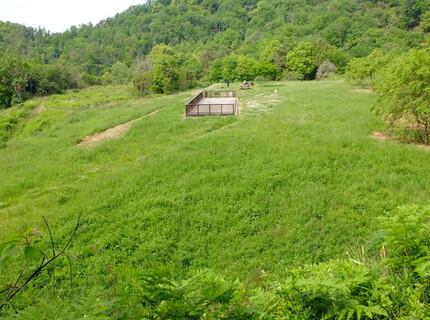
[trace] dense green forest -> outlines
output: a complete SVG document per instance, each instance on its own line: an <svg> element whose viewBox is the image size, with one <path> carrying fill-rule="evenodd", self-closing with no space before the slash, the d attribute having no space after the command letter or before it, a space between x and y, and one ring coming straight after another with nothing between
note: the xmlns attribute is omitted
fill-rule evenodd
<svg viewBox="0 0 430 320"><path fill-rule="evenodd" d="M385 53L401 53L421 44L430 30L430 6L427 0L387 0L383 1L335 0L326 1L304 0L238 0L224 0L168 1L160 0L134 6L112 18L108 18L95 25L71 26L65 33L55 33L5 22L0 23L1 80L0 87L2 94L0 105L4 108L21 101L31 95L61 92L67 89L97 84L126 83L134 79L136 87L142 92L167 93L190 88L197 85L226 79L237 80L253 79L260 77L270 80L283 79L315 79L317 68L327 59L342 73L351 58L367 57L375 48Z"/></svg>

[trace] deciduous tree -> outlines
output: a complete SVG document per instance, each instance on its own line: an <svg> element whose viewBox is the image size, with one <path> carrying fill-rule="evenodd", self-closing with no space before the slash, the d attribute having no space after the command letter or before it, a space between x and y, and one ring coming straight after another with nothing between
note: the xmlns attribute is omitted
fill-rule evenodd
<svg viewBox="0 0 430 320"><path fill-rule="evenodd" d="M428 145L430 141L430 84L430 51L428 50L413 50L408 54L397 59L385 69L378 78L375 85L376 92L379 93L380 97L375 109L380 114L386 117L393 123L399 123L409 130L418 130L421 134L422 141ZM416 126L411 126L411 121Z"/></svg>
<svg viewBox="0 0 430 320"><path fill-rule="evenodd" d="M291 51L287 54L286 59L286 70L298 73L302 79L308 80L313 79L316 71L316 67L314 63L313 56L313 48L311 43L305 42L299 42L297 46Z"/></svg>

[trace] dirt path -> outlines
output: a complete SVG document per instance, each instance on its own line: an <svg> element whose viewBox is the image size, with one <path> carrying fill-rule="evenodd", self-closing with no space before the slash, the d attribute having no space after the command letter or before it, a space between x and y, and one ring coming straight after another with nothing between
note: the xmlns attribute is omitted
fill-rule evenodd
<svg viewBox="0 0 430 320"><path fill-rule="evenodd" d="M375 131L369 136L372 138L377 139L382 141L389 140L397 141L397 142L401 143L399 139L394 136L387 135L386 133ZM429 145L414 143L403 144L405 143L402 144L411 146L428 151L430 151L430 145Z"/></svg>
<svg viewBox="0 0 430 320"><path fill-rule="evenodd" d="M99 143L99 142L103 140L110 139L120 138L124 136L126 132L130 129L133 123L142 119L143 118L150 116L158 112L163 109L158 109L144 116L119 125L106 130L103 132L96 133L90 136L85 137L76 145L83 146L92 147Z"/></svg>

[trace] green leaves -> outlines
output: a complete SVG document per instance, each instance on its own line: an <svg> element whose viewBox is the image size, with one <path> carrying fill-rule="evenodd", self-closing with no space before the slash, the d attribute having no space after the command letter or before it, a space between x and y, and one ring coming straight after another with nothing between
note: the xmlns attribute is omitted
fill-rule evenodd
<svg viewBox="0 0 430 320"><path fill-rule="evenodd" d="M296 72L301 75L302 79L312 79L313 76L316 70L316 66L314 65L313 56L313 49L311 43L303 42L299 42L297 46L291 51L287 55L285 64L288 71Z"/></svg>
<svg viewBox="0 0 430 320"><path fill-rule="evenodd" d="M30 72L28 64L15 57L4 56L0 56L0 109L9 108L13 104L22 102L24 97L25 92L25 88L28 84L29 80L29 72Z"/></svg>
<svg viewBox="0 0 430 320"><path fill-rule="evenodd" d="M381 226L386 234L384 244L387 248L388 253L386 263L396 271L402 271L406 268L413 272L417 266L420 266L420 274L425 274L426 265L428 269L428 258L430 255L430 208L426 207L422 208L415 206L404 206L399 209L399 213L393 216L385 217L380 219Z"/></svg>
<svg viewBox="0 0 430 320"><path fill-rule="evenodd" d="M40 239L43 234L38 228L33 228L22 231L18 233L14 233L5 238L0 244L0 269L4 268L8 261L20 253L20 248L23 247L23 255L26 259L35 260L40 259L43 255L41 251L34 246Z"/></svg>
<svg viewBox="0 0 430 320"><path fill-rule="evenodd" d="M16 245L8 244L10 245L5 246L1 251L0 258L0 270L4 267L7 262L15 255L16 251ZM1 246L0 248L1 249Z"/></svg>
<svg viewBox="0 0 430 320"><path fill-rule="evenodd" d="M412 50L406 55L397 58L386 68L380 74L375 83L375 90L380 96L378 103L374 106L375 111L389 120L393 129L397 127L408 132L418 132L421 136L421 142L428 144L430 141L430 97L429 93L430 83L430 50L424 49L422 50Z"/></svg>
<svg viewBox="0 0 430 320"><path fill-rule="evenodd" d="M2 251L1 257L2 256L7 257L11 257L15 254L16 250L16 245L9 245L5 247Z"/></svg>
<svg viewBox="0 0 430 320"><path fill-rule="evenodd" d="M373 84L373 81L375 77L383 68L388 62L388 58L379 50L375 50L366 57L362 58L356 58L351 60L348 65L346 69L346 75L347 79L352 80L354 83L365 86L369 86Z"/></svg>
<svg viewBox="0 0 430 320"><path fill-rule="evenodd" d="M9 260L15 255L17 251L17 247L20 241L20 235L17 233L10 235L0 243L0 270L4 267Z"/></svg>
<svg viewBox="0 0 430 320"><path fill-rule="evenodd" d="M36 260L40 259L43 255L38 249L33 246L25 246L24 249L24 253L25 257L31 260Z"/></svg>
<svg viewBox="0 0 430 320"><path fill-rule="evenodd" d="M232 309L236 308L234 299L238 292L239 282L225 280L214 272L205 270L201 271L196 271L187 278L182 280L173 280L173 275L161 270L155 270L141 277L141 291L144 292L143 303L149 315L163 318L186 319L212 319L229 318L233 314Z"/></svg>

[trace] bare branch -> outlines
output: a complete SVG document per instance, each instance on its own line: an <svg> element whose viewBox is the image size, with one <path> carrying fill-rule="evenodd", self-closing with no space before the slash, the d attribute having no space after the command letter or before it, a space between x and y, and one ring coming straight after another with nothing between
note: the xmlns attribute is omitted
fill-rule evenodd
<svg viewBox="0 0 430 320"><path fill-rule="evenodd" d="M73 275L72 262L70 256L65 254L64 256L68 259L69 265L69 269L70 285L72 291L73 288Z"/></svg>
<svg viewBox="0 0 430 320"><path fill-rule="evenodd" d="M29 260L27 259L26 258L24 266L22 267L19 275L13 286L13 287L17 287L18 284L21 279L22 276L28 264Z"/></svg>
<svg viewBox="0 0 430 320"><path fill-rule="evenodd" d="M55 250L55 245L52 234L50 227L47 221L43 215L42 218L46 226L47 227L51 242L51 246L53 254L54 257L56 255Z"/></svg>

